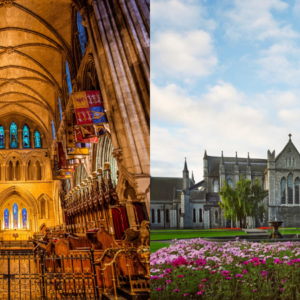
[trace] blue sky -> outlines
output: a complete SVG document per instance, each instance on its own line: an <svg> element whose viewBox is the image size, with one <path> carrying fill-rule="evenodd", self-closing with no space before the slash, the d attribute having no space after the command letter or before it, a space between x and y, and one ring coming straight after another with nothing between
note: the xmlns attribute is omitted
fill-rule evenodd
<svg viewBox="0 0 300 300"><path fill-rule="evenodd" d="M291 133L294 144L300 151L300 0L283 1L279 0L209 0L151 0L151 176L179 177L182 173L184 157L187 157L189 170L194 171L196 182L202 179L203 154L206 148L208 155L219 155L223 149L225 156L234 156L237 150L239 157L246 157L248 152L252 158L266 158L268 148L278 154L288 141L288 134Z"/></svg>

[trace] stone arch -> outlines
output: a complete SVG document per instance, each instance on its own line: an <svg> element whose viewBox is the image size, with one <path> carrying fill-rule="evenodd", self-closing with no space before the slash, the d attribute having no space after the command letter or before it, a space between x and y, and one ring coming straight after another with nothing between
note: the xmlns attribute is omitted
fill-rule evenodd
<svg viewBox="0 0 300 300"><path fill-rule="evenodd" d="M10 161L17 162L15 161L20 161L18 162L23 163L23 159L19 154L18 152L14 151L10 153L9 154L5 159L5 164L9 164Z"/></svg>
<svg viewBox="0 0 300 300"><path fill-rule="evenodd" d="M80 185L80 184L83 180L87 178L87 173L88 175L86 168L87 167L83 164L80 164L76 169L75 175L74 178L75 182L74 180L74 186Z"/></svg>
<svg viewBox="0 0 300 300"><path fill-rule="evenodd" d="M46 194L44 193L37 198L38 204L38 211L41 219L49 219L50 217L50 203L52 199ZM41 205L44 200L45 204L45 213L44 218L41 217L43 217L42 213L42 209Z"/></svg>

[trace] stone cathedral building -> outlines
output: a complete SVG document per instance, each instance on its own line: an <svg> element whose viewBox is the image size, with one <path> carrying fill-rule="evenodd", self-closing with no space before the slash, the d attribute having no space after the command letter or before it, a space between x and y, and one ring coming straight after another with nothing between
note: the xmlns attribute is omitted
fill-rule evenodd
<svg viewBox="0 0 300 300"><path fill-rule="evenodd" d="M88 238L87 229L99 230L114 242L124 237L125 228L139 229L143 220L149 220L150 208L150 0L0 0L0 249L8 241L19 241L30 242L32 238L47 232L52 250L56 247L49 232L55 231L63 249L69 254L71 242L65 238L66 232L86 241L82 249L88 245L100 252L106 250L104 242L91 246L99 237ZM100 91L109 127L109 133L100 137L97 143L84 143L89 155L71 157L79 162L67 180L54 177L52 164L57 154L57 144L61 143L68 161L66 126L74 112L71 94L86 91ZM0 274L1 296L5 299L50 299L63 298L60 294L50 296L38 294L47 291L48 287L36 287L37 281L18 281L18 289L4 287L3 272L7 266L0 254ZM87 207L72 212L74 205L69 204L67 213L68 199L76 199L77 208L83 203L80 197L92 190L91 184L98 185L110 187L106 190L107 202L113 194L114 205L105 204L107 212L95 215L95 208ZM72 292L86 290L100 293L102 299L110 299L113 288L111 273L106 273L106 296L102 298L103 289L99 280L98 290L81 286L73 287ZM123 213L121 221L126 217L126 223L118 224L112 216L113 208ZM111 183L107 171L101 182L101 171L108 162L111 174ZM123 231L119 238L116 234L117 224ZM90 295L80 295L90 299L101 299ZM137 275L136 281L143 280ZM144 274L140 269L137 274ZM86 269L92 270L90 264ZM107 247L113 245L107 242Z"/></svg>
<svg viewBox="0 0 300 300"><path fill-rule="evenodd" d="M289 134L289 140L281 152L275 155L275 150L271 153L268 149L266 158L251 158L250 156L242 158L237 155L230 157L223 156L223 151L220 157L209 156L205 150L203 161L203 179L199 182L194 182L193 173L190 179L187 163L185 161L182 177L170 178L151 177L151 229L174 228L215 228L236 226L234 220L225 220L218 204L221 200L218 193L226 180L234 188L241 175L246 179L254 180L258 178L264 189L269 191L268 196L263 200L267 211L262 222L258 219L253 219L247 218L248 227L268 226L267 221L276 219L284 221L283 226L288 227L300 226L300 197L299 193L300 175L300 155Z"/></svg>

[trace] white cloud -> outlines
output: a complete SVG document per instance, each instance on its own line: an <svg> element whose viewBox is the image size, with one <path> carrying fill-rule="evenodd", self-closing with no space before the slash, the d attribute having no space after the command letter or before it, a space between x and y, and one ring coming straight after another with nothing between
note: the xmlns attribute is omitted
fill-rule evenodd
<svg viewBox="0 0 300 300"><path fill-rule="evenodd" d="M152 0L151 3L151 22L158 24L162 28L170 28L178 30L184 30L192 28L196 28L199 26L204 29L211 30L215 29L217 23L212 19L207 19L207 13L205 8L201 5L201 1L197 0Z"/></svg>
<svg viewBox="0 0 300 300"><path fill-rule="evenodd" d="M296 135L300 128L300 124L297 119L300 112L300 103L294 99L299 98L299 93L285 92L277 93L273 91L262 94L247 96L235 89L231 84L222 82L209 88L207 92L194 98L185 91L173 84L165 87L151 86L152 123L151 130L151 175L177 177L181 175L185 155L188 161L189 171L193 170L198 181L202 180L202 159L205 148L209 155L219 156L223 149L225 156L234 156L237 150L239 156L246 157L248 151L251 157L266 158L267 149L281 151L287 142L289 133ZM293 140L300 148L300 136L293 136ZM289 106L282 107L286 100ZM271 110L274 103L278 106Z"/></svg>
<svg viewBox="0 0 300 300"><path fill-rule="evenodd" d="M273 10L279 12L285 11L288 7L287 3L280 0L234 0L234 8L226 13L225 15L228 21L226 27L226 35L234 39L245 38L257 40L274 39L287 39L299 37L299 34L292 29L291 25L275 20L271 12Z"/></svg>
<svg viewBox="0 0 300 300"><path fill-rule="evenodd" d="M300 67L300 49L296 47L293 43L285 42L275 44L268 49L261 51L261 57L257 61L261 68L259 71L260 76L264 79L273 82L285 83L291 85L299 85Z"/></svg>
<svg viewBox="0 0 300 300"><path fill-rule="evenodd" d="M193 76L204 76L213 72L218 62L214 49L211 37L208 33L202 30L196 30L183 33L178 33L171 31L159 33L156 36L151 46L152 56L152 63L155 73L162 72L171 76L184 76L188 77Z"/></svg>

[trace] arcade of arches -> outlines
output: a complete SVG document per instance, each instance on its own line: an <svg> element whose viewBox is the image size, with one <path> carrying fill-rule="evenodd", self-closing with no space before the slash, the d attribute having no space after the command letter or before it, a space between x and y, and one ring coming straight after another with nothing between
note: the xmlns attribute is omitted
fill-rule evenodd
<svg viewBox="0 0 300 300"><path fill-rule="evenodd" d="M18 232L18 240L27 240L40 234L45 227L50 230L59 228L82 237L88 229L87 223L78 217L67 216L68 198L76 192L81 191L84 182L100 183L99 170L109 163L110 173L105 172L101 179L106 184L111 183L110 189L115 200L114 207L124 207L128 220L128 227L136 230L140 228L142 220L149 220L150 196L150 38L150 5L148 0L59 0L51 1L29 0L0 0L0 241L13 240L13 234ZM79 160L75 170L68 179L57 180L53 175L53 162L57 153L57 144L61 143L68 161L66 123L73 116L74 110L71 94L82 91L100 91L109 127L109 133L98 138L98 143L84 144L88 149L88 156L71 157ZM103 228L117 241L113 218ZM100 227L95 216L93 227ZM101 212L99 216L105 220L105 214ZM81 223L71 225L71 220ZM137 203L142 210L137 210Z"/></svg>

